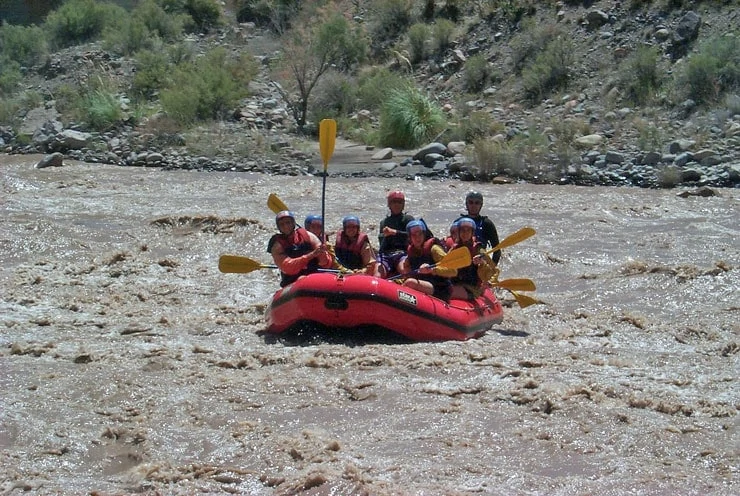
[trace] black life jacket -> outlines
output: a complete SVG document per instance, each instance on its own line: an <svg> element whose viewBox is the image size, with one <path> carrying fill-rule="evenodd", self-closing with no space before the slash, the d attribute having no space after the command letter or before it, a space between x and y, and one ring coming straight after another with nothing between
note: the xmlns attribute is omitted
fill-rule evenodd
<svg viewBox="0 0 740 496"><path fill-rule="evenodd" d="M457 275L454 279L454 282L458 283L467 284L477 287L480 283L477 272L478 267L472 263L468 266L460 269L458 269ZM458 243L455 247L456 248L463 246L467 247L472 258L480 254L480 250L482 249L482 245L474 238L467 244Z"/></svg>

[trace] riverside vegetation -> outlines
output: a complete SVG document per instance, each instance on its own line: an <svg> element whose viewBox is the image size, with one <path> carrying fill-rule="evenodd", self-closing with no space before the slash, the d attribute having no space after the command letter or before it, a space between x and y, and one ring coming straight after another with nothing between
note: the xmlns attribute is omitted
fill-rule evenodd
<svg viewBox="0 0 740 496"><path fill-rule="evenodd" d="M301 2L297 0L141 0L127 11L119 5L91 0L68 0L49 13L42 24L26 26L4 23L0 28L0 149L10 153L50 153L38 166L59 165L64 157L123 165L296 174L315 173L310 143L322 118L336 118L343 138L370 146L420 151L407 160L369 172L375 175L452 177L464 180L672 187L678 185L737 186L740 182L740 43L738 36L739 1L630 0L626 1L398 0Z"/></svg>

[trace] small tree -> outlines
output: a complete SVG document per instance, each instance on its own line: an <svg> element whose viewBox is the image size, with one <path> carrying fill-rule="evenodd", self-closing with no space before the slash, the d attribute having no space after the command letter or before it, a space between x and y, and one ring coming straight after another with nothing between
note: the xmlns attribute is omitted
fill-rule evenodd
<svg viewBox="0 0 740 496"><path fill-rule="evenodd" d="M316 85L331 67L341 72L348 71L365 58L367 44L359 27L353 27L340 13L326 14L318 13L324 20L319 22L304 22L287 34L288 39L283 48L283 59L281 63L281 79L286 83L284 87L279 87L282 96L285 100L299 129L303 130L306 124L310 96Z"/></svg>

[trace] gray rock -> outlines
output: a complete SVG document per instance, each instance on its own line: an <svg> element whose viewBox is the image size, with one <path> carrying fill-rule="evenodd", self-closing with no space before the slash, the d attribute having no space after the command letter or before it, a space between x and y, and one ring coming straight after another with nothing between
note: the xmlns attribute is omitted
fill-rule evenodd
<svg viewBox="0 0 740 496"><path fill-rule="evenodd" d="M391 148L384 148L380 150L379 150L374 154L372 155L371 159L374 160L387 160L393 157L393 149Z"/></svg>
<svg viewBox="0 0 740 496"><path fill-rule="evenodd" d="M39 161L34 167L36 169L40 169L50 167L59 167L63 166L64 154L57 152L46 156Z"/></svg>
<svg viewBox="0 0 740 496"><path fill-rule="evenodd" d="M68 129L58 134L55 139L58 142L62 149L73 150L78 150L89 147L89 143L92 138L92 134Z"/></svg>
<svg viewBox="0 0 740 496"><path fill-rule="evenodd" d="M427 145L422 148L413 156L414 160L423 161L424 157L428 154L432 153L439 154L445 156L449 155L449 152L446 146L441 143L435 142Z"/></svg>

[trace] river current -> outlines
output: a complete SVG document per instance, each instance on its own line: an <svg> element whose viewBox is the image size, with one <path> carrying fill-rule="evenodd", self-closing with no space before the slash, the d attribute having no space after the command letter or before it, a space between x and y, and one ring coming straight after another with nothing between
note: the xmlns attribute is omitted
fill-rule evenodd
<svg viewBox="0 0 740 496"><path fill-rule="evenodd" d="M347 495L498 494L737 494L740 320L740 190L718 189L716 197L678 196L679 190L463 183L456 181L327 178L325 193L328 231L339 229L343 215L355 214L375 245L388 189L403 189L409 214L423 217L438 235L463 211L465 192L474 187L484 195L483 213L493 218L502 239L523 226L535 227L537 235L503 251L501 278L532 278L541 304L519 309L510 293L499 292L506 306L504 320L478 340L432 343L278 340L262 335L264 309L279 280L269 268L246 274L221 274L216 266L221 253L240 254L270 264L265 244L275 229L273 213L265 206L268 195L275 192L300 217L322 211L322 178L174 171L67 162L61 168L33 169L38 157L1 155L0 166L0 494L187 494L202 493Z"/></svg>

